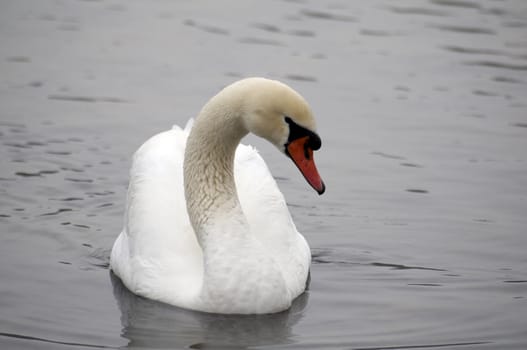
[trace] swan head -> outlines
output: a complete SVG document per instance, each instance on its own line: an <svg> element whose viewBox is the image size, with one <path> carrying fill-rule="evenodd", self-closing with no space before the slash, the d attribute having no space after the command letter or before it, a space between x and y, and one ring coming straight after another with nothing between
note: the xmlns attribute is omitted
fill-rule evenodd
<svg viewBox="0 0 527 350"><path fill-rule="evenodd" d="M235 89L239 88L243 89L241 107L244 123L247 130L269 141L292 160L310 185L320 194L324 193L325 186L319 174L314 161L313 152L321 148L321 140L316 131L316 123L310 108L308 104L302 96L290 87L280 82L261 78L247 78L231 85Z"/></svg>

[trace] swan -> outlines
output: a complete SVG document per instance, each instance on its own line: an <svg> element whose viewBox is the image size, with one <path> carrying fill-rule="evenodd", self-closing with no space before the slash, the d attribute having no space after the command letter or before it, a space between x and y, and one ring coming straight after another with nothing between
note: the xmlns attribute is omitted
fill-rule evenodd
<svg viewBox="0 0 527 350"><path fill-rule="evenodd" d="M239 143L249 131L269 141L292 160L312 187L321 195L326 188L314 163L313 151L320 148L321 143L310 107L301 95L283 83L263 78L248 78L237 81L226 87L208 101L194 121L190 120L184 129L177 126L151 137L134 154L126 203L124 226L113 246L110 259L110 268L134 294L183 308L211 313L232 314L257 314L274 313L288 309L295 298L305 291L311 257L309 246L294 224L284 199L266 165L255 149Z"/></svg>

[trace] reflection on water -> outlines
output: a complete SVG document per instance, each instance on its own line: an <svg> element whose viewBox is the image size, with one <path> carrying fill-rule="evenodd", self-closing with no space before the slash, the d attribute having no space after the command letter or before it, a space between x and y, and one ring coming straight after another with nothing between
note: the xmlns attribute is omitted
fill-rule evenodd
<svg viewBox="0 0 527 350"><path fill-rule="evenodd" d="M121 312L121 320L123 328L122 336L129 340L128 347L174 348L206 349L210 348L243 349L250 347L293 343L293 327L303 318L303 311L308 301L308 292L297 298L290 309L280 313L268 315L218 315L191 311L177 308L136 296L128 291L121 282L114 274L110 272L114 294Z"/></svg>
<svg viewBox="0 0 527 350"><path fill-rule="evenodd" d="M522 0L334 1L214 2L126 1L18 1L3 5L0 14L1 31L0 80L0 349L181 348L414 349L527 349L526 213L527 209L527 2ZM315 198L286 158L256 138L246 139L258 147L283 191L297 226L309 241L313 253L311 289L285 313L255 317L221 316L186 311L133 296L108 271L109 251L121 227L131 156L144 139L175 124L184 125L218 89L239 77L262 75L288 82L307 98L316 114L323 145L316 163L330 186L324 196Z"/></svg>

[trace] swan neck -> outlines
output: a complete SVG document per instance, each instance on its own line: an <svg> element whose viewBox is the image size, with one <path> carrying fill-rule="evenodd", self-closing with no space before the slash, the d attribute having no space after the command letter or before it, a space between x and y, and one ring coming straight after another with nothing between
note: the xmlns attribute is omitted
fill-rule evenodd
<svg viewBox="0 0 527 350"><path fill-rule="evenodd" d="M234 158L236 149L240 141L249 132L244 128L241 112L231 105L228 109L221 99L215 97L204 107L194 124L187 141L184 164L184 181L187 209L190 220L201 246L205 248L207 241L211 239L208 234L208 227L214 226L215 235L222 231L220 223L224 217L229 217L229 226L244 227L248 226L240 206L237 194L234 177ZM230 231L227 227L223 229Z"/></svg>

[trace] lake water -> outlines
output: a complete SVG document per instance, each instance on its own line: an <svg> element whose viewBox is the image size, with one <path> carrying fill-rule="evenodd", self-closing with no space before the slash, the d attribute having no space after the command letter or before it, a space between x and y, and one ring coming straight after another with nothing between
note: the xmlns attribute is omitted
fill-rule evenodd
<svg viewBox="0 0 527 350"><path fill-rule="evenodd" d="M91 349L95 348L186 349L521 349L527 349L527 2L522 0L290 1L237 1L11 0L0 4L0 349ZM256 137L244 140L259 147L285 195L298 228L310 242L313 255L311 288L285 313L249 317L210 315L182 310L132 296L108 271L109 251L121 227L131 155L146 138L175 124L184 125L218 89L241 77L256 75L280 79L306 96L316 114L324 146L315 156L328 190L321 198L310 189L291 162Z"/></svg>

